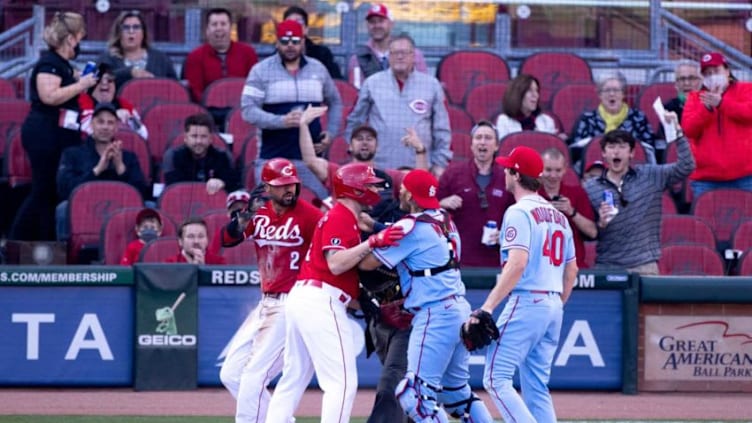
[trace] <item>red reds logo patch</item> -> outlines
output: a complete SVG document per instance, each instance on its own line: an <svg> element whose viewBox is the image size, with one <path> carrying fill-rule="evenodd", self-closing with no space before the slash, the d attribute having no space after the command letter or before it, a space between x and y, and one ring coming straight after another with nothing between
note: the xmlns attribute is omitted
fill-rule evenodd
<svg viewBox="0 0 752 423"><path fill-rule="evenodd" d="M505 241L509 242L513 241L516 237L517 236L517 232L515 228L513 227L509 227L505 232Z"/></svg>
<svg viewBox="0 0 752 423"><path fill-rule="evenodd" d="M414 112L418 114L424 114L428 112L429 111L429 107L428 103L424 100L422 99L418 99L413 101L409 104L410 109Z"/></svg>

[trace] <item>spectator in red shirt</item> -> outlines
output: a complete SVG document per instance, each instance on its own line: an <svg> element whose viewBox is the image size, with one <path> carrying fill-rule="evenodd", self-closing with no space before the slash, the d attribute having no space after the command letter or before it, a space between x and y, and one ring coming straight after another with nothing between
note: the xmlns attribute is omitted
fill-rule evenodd
<svg viewBox="0 0 752 423"><path fill-rule="evenodd" d="M190 218L180 225L178 233L178 243L181 251L175 256L167 258L165 262L170 263L181 263L219 265L226 264L226 260L221 256L207 252L208 242L208 231L206 222L200 218Z"/></svg>
<svg viewBox="0 0 752 423"><path fill-rule="evenodd" d="M205 88L211 83L219 79L227 77L247 77L250 70L258 60L257 53L251 45L231 40L230 36L232 23L232 16L229 10L222 8L213 8L206 13L206 27L205 32L206 42L195 49L187 55L183 70L184 76L188 83L194 102L201 102Z"/></svg>
<svg viewBox="0 0 752 423"><path fill-rule="evenodd" d="M132 265L137 262L141 251L145 244L161 236L163 228L162 220L158 212L151 208L145 208L136 215L136 224L134 228L137 238L129 243L123 256L120 261L120 265Z"/></svg>
<svg viewBox="0 0 752 423"><path fill-rule="evenodd" d="M542 154L544 168L538 193L566 216L572 228L578 268L586 268L584 238L591 239L596 238L598 233L595 223L595 215L586 192L579 184L573 186L562 184L562 179L567 169L567 159L561 151L555 148L548 148Z"/></svg>

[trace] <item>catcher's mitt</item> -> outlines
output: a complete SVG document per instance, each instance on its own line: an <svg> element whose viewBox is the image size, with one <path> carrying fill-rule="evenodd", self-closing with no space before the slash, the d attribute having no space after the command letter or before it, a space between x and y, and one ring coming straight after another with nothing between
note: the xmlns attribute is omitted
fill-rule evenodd
<svg viewBox="0 0 752 423"><path fill-rule="evenodd" d="M489 345L493 341L499 338L499 331L491 314L481 309L476 309L470 315L479 321L476 323L470 323L469 321L462 325L460 331L460 336L467 350L471 352Z"/></svg>

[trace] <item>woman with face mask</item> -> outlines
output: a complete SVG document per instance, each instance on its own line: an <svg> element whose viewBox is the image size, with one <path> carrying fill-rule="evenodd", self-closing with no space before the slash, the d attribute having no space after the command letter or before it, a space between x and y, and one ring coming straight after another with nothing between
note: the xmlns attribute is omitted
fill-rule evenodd
<svg viewBox="0 0 752 423"><path fill-rule="evenodd" d="M43 38L50 49L43 52L32 70L30 80L30 90L31 110L21 128L22 143L30 161L32 172L31 192L17 212L10 234L12 240L55 240L54 210L57 203L56 184L56 172L63 149L81 143L78 120L79 107L77 101L78 95L95 85L97 81L93 73L78 77L69 61L75 59L78 54L81 40L85 37L85 26L81 14L69 12L57 12L44 31Z"/></svg>
<svg viewBox="0 0 752 423"><path fill-rule="evenodd" d="M749 159L752 148L752 84L737 81L731 72L728 63L722 54L714 52L706 54L701 58L701 71L703 78L703 89L689 93L685 104L681 125L690 142L697 164L695 171L689 176L694 198L707 191L722 188L732 188L752 191L752 163Z"/></svg>

